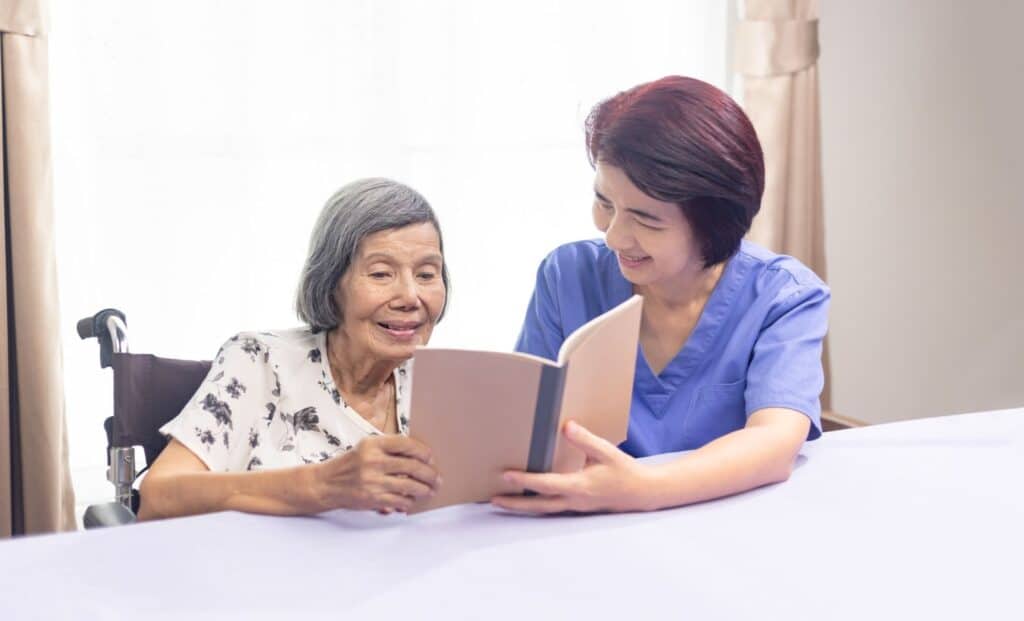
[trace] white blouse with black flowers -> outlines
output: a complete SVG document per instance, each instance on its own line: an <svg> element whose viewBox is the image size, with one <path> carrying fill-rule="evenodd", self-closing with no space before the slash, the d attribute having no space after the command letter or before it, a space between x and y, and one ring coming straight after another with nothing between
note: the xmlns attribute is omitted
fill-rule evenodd
<svg viewBox="0 0 1024 621"><path fill-rule="evenodd" d="M345 404L333 381L326 353L326 332L313 333L308 327L281 331L238 334L227 341L218 352L208 375L180 414L160 429L163 434L175 438L191 450L213 471L238 471L280 468L322 461L349 450L366 436L382 434L357 412ZM401 434L408 434L408 396L411 383L411 362L406 362L394 371L398 428Z"/></svg>

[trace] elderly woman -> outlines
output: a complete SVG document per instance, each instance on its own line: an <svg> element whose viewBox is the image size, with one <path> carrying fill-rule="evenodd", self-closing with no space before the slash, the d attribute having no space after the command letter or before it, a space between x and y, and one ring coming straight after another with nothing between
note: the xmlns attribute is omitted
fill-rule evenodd
<svg viewBox="0 0 1024 621"><path fill-rule="evenodd" d="M815 274L791 257L777 255L742 239L759 208L764 182L763 156L753 126L738 105L719 89L694 79L671 76L627 90L595 106L587 121L588 157L595 168L593 218L604 239L567 244L553 251L542 263L516 349L553 359L567 334L635 294L643 295L644 303L627 440L617 448L576 424L565 425L566 439L589 455L588 466L574 474L506 473L506 478L538 495L497 497L492 501L503 508L527 512L654 510L712 499L787 479L803 441L820 436L821 348L827 325L829 290ZM673 460L650 466L633 458L678 451L691 451Z"/></svg>
<svg viewBox="0 0 1024 621"><path fill-rule="evenodd" d="M334 508L371 509L384 513L407 510L413 501L432 494L440 482L427 447L407 437L410 377L409 361L418 345L426 344L446 305L448 285L440 227L433 211L422 195L403 185L386 179L366 179L344 186L327 203L316 222L298 291L296 312L307 327L277 331L240 333L227 341L216 355L208 376L183 411L160 430L171 439L142 482L140 520L230 510L283 515L315 513Z"/></svg>

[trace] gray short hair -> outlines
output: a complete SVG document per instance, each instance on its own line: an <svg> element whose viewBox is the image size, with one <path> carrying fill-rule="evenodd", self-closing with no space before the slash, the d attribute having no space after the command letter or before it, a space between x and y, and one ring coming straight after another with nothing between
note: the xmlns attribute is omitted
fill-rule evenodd
<svg viewBox="0 0 1024 621"><path fill-rule="evenodd" d="M339 325L342 312L337 306L333 295L338 282L348 269L363 239L376 232L429 222L437 229L441 251L443 256L443 241L439 224L434 211L423 196L408 186L386 178L368 178L352 182L339 189L326 203L317 220L311 235L308 253L301 275L296 298L296 311L299 317L315 331L330 330ZM448 301L450 286L447 265L442 264L442 279L446 293L445 303L438 318L443 317Z"/></svg>

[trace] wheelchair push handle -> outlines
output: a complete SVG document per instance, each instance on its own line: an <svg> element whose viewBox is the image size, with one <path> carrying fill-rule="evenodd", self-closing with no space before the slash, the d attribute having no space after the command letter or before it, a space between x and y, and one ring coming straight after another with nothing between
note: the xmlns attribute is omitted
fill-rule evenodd
<svg viewBox="0 0 1024 621"><path fill-rule="evenodd" d="M84 318L78 321L76 326L77 332L81 339L97 338L100 344L100 365L102 369L111 366L112 353L122 353L128 351L125 314L121 311L113 308L106 308L89 317Z"/></svg>
<svg viewBox="0 0 1024 621"><path fill-rule="evenodd" d="M84 340L95 336L93 323L94 317L87 317L78 321L76 325L76 330L80 338Z"/></svg>

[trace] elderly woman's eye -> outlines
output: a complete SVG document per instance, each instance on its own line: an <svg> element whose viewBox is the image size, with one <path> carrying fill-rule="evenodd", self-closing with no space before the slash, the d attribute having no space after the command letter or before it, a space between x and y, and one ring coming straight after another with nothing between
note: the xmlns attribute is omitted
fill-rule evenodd
<svg viewBox="0 0 1024 621"><path fill-rule="evenodd" d="M432 280L436 277L436 273L432 272L422 272L417 275L422 280L428 280L426 281Z"/></svg>
<svg viewBox="0 0 1024 621"><path fill-rule="evenodd" d="M376 279L384 279L389 277L391 273L385 272L372 272L371 274L370 272L370 277Z"/></svg>

